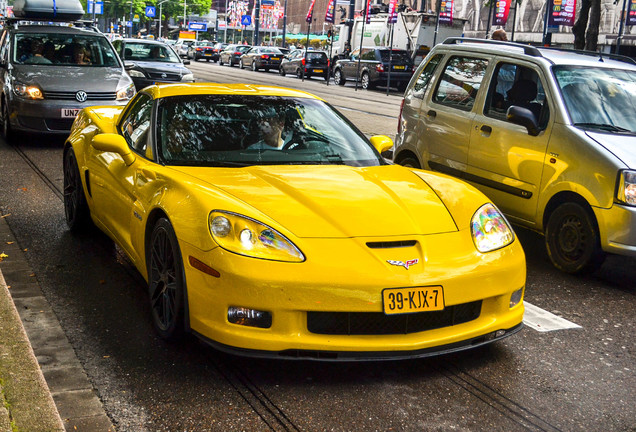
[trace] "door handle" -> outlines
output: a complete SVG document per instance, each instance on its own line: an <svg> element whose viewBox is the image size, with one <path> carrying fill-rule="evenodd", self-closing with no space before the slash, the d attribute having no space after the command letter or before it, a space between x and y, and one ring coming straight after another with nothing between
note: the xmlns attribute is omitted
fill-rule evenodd
<svg viewBox="0 0 636 432"><path fill-rule="evenodd" d="M490 136L490 135L492 132L492 127L491 127L487 125L482 125L480 129L482 133L486 136Z"/></svg>
<svg viewBox="0 0 636 432"><path fill-rule="evenodd" d="M427 116L433 118L437 117L436 116L436 111L432 110L430 110L427 112Z"/></svg>

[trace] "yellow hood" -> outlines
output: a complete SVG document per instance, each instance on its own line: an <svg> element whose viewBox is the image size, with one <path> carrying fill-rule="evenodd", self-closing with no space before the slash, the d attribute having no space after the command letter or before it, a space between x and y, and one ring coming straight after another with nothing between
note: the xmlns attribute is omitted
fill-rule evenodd
<svg viewBox="0 0 636 432"><path fill-rule="evenodd" d="M417 175L401 166L388 166L357 168L342 165L324 166L289 165L285 166L257 166L242 168L227 168L173 167L181 172L219 189L245 203L271 218L299 237L332 238L397 236L439 233L457 231L457 226L443 203L433 190ZM232 210L220 207L218 203L210 203L211 209ZM248 215L259 219L257 213Z"/></svg>

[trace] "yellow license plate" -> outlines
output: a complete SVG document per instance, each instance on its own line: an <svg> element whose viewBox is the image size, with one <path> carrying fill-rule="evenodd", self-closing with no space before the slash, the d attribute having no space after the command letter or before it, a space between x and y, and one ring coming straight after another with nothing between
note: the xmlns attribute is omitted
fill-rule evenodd
<svg viewBox="0 0 636 432"><path fill-rule="evenodd" d="M383 304L383 310L385 314L399 314L419 312L444 310L444 298L442 286L429 286L427 287L391 288L382 290Z"/></svg>
<svg viewBox="0 0 636 432"><path fill-rule="evenodd" d="M394 69L397 70L404 70L405 68L405 66L394 66Z"/></svg>
<svg viewBox="0 0 636 432"><path fill-rule="evenodd" d="M315 69L314 72L317 73L321 73L324 71L321 69Z"/></svg>
<svg viewBox="0 0 636 432"><path fill-rule="evenodd" d="M277 57L272 57L271 60L278 60L281 58Z"/></svg>

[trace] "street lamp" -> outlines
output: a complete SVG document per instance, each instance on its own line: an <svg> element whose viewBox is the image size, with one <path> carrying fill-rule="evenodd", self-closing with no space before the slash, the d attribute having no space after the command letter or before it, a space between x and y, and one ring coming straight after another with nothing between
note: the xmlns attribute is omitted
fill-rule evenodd
<svg viewBox="0 0 636 432"><path fill-rule="evenodd" d="M171 0L164 0L156 4L159 6L159 22L158 39L161 39L162 19L162 4L167 2Z"/></svg>

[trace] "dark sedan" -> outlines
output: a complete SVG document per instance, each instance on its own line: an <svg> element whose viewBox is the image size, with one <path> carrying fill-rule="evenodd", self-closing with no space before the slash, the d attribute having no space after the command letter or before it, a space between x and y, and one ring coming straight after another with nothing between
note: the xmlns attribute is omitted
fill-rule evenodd
<svg viewBox="0 0 636 432"><path fill-rule="evenodd" d="M230 67L236 65L234 64L239 64L241 56L252 47L249 45L241 45L233 44L228 46L220 53L219 60L220 65L228 64Z"/></svg>
<svg viewBox="0 0 636 432"><path fill-rule="evenodd" d="M357 80L363 89L371 89L379 85L386 86L390 78L390 86L397 87L401 92L406 88L414 71L414 65L407 51L382 47L362 47L354 50L349 57L337 61L334 66L334 82L339 85L345 85L347 80Z"/></svg>
<svg viewBox="0 0 636 432"><path fill-rule="evenodd" d="M187 57L196 61L203 59L209 62L210 60L214 59L214 44L209 41L203 40L194 42L188 49Z"/></svg>
<svg viewBox="0 0 636 432"><path fill-rule="evenodd" d="M190 61L183 62L173 49L164 43L150 40L132 39L120 39L113 41L113 45L124 62L126 70L132 79L137 90L158 83L189 82L194 82L193 74L185 65Z"/></svg>
<svg viewBox="0 0 636 432"><path fill-rule="evenodd" d="M263 68L266 72L272 69L278 70L284 55L281 51L273 47L269 47L255 46L241 56L239 63L240 68L249 67L254 71L258 71Z"/></svg>
<svg viewBox="0 0 636 432"><path fill-rule="evenodd" d="M279 70L280 75L294 74L299 78L310 78L313 76L321 76L326 80L328 79L329 61L327 53L323 51L308 51L305 56L305 50L296 50L285 57L282 61Z"/></svg>

